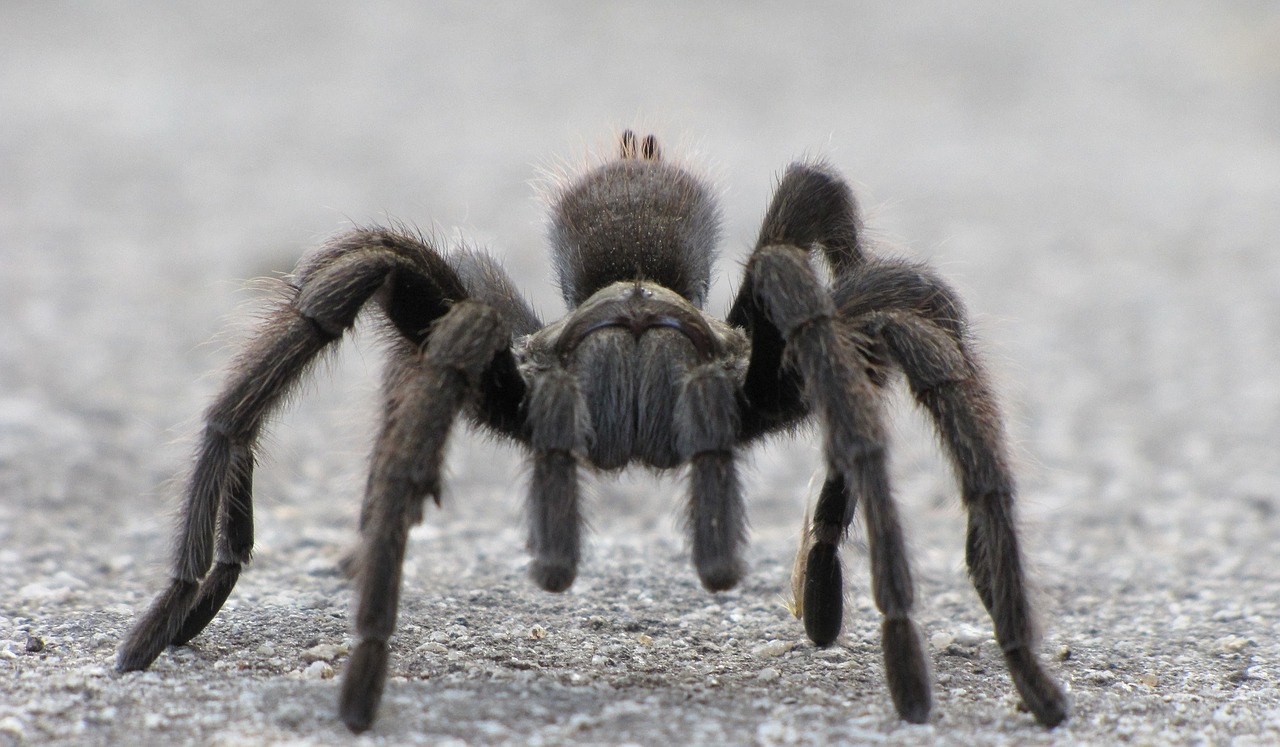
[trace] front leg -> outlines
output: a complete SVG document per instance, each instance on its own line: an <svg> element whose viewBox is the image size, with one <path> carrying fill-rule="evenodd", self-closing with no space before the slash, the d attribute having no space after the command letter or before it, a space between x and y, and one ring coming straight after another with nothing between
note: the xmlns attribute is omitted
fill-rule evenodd
<svg viewBox="0 0 1280 747"><path fill-rule="evenodd" d="M867 363L853 346L847 330L839 328L831 298L810 267L807 253L793 245L775 245L758 248L749 262L743 292L753 294L757 313L751 324L773 326L785 344L782 361L800 380L805 402L823 427L825 457L830 475L816 513L806 581L804 612L807 633L819 645L831 644L840 630L842 609L837 599L843 592L837 549L853 516L854 502L862 501L869 542L874 600L885 618L881 637L886 673L895 705L902 719L919 724L927 720L932 704L929 670L917 627L911 619L914 593L905 544L890 490L879 391L866 374Z"/></svg>
<svg viewBox="0 0 1280 747"><path fill-rule="evenodd" d="M823 427L828 477L816 508L806 566L803 612L807 634L819 646L834 642L841 628L843 584L838 548L861 501L868 533L874 599L885 618L882 633L885 669L896 708L903 719L918 723L927 720L932 703L929 670L918 630L911 618L913 586L901 529L890 492L879 389L872 379L873 367L855 347L855 335L841 323L830 291L820 282L810 262L818 251L838 277L854 274L868 263L859 241L860 220L850 188L831 170L820 164L795 164L786 172L772 200L756 248L748 262L744 284L729 315L729 323L749 329L753 346L744 388L743 438L785 428L812 414Z"/></svg>
<svg viewBox="0 0 1280 747"><path fill-rule="evenodd" d="M422 520L424 499L440 500L440 470L448 434L469 392L477 391L483 373L497 353L508 346L511 332L499 313L481 303L467 302L456 304L433 328L429 344L421 353L401 343L387 375L385 420L375 448L361 522L361 542L354 570L358 588L355 616L356 642L344 673L339 709L342 720L354 732L366 731L374 721L385 683L389 657L388 642L394 630L398 609L402 567L409 528Z"/></svg>
<svg viewBox="0 0 1280 747"><path fill-rule="evenodd" d="M192 473L188 479L172 563L170 584L137 622L119 650L116 667L122 672L146 669L168 645L187 643L211 621L231 592L253 549L252 477L256 446L264 423L285 401L319 354L337 340L353 323L361 308L396 267L411 267L415 253L401 254L362 244L350 247L338 243L305 260L256 337L237 358L227 385L205 414L205 427Z"/></svg>

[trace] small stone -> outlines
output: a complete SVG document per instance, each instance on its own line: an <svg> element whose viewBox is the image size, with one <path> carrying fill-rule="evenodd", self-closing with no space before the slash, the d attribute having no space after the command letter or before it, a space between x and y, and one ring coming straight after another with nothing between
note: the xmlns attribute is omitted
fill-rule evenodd
<svg viewBox="0 0 1280 747"><path fill-rule="evenodd" d="M531 640L544 640L547 636L547 630L541 625L534 625L530 630L527 637Z"/></svg>
<svg viewBox="0 0 1280 747"><path fill-rule="evenodd" d="M653 644L653 639L649 634L642 633L637 637L637 641L644 646L649 646Z"/></svg>
<svg viewBox="0 0 1280 747"><path fill-rule="evenodd" d="M990 633L970 625L959 625L956 629L953 635L954 642L964 646L977 646L992 638Z"/></svg>
<svg viewBox="0 0 1280 747"><path fill-rule="evenodd" d="M1144 673L1138 677L1138 682L1143 685L1154 690L1157 687L1158 679L1156 675L1152 673Z"/></svg>
<svg viewBox="0 0 1280 747"><path fill-rule="evenodd" d="M28 635L25 647L25 651L28 653L38 653L45 650L45 642L40 637L32 635Z"/></svg>
<svg viewBox="0 0 1280 747"><path fill-rule="evenodd" d="M325 680L333 678L335 673L333 667L326 662L317 660L308 665L302 674L303 679L308 680Z"/></svg>
<svg viewBox="0 0 1280 747"><path fill-rule="evenodd" d="M162 714L154 713L149 713L144 716L143 723L144 727L148 730L153 730L162 728L166 726L168 722L166 718Z"/></svg>
<svg viewBox="0 0 1280 747"><path fill-rule="evenodd" d="M1242 609L1238 608L1225 608L1217 611L1212 614L1211 619L1216 622L1226 622L1238 620L1244 617L1244 613Z"/></svg>
<svg viewBox="0 0 1280 747"><path fill-rule="evenodd" d="M767 667L760 670L756 675L756 679L762 682L772 682L777 680L782 676L778 669L771 667Z"/></svg>
<svg viewBox="0 0 1280 747"><path fill-rule="evenodd" d="M776 719L772 719L761 722L757 727L755 735L757 743L768 744L783 744L795 742L797 735L794 728Z"/></svg>
<svg viewBox="0 0 1280 747"><path fill-rule="evenodd" d="M579 713L571 716L566 723L566 731L570 732L585 731L591 728L598 723L598 717L590 714Z"/></svg>
<svg viewBox="0 0 1280 747"><path fill-rule="evenodd" d="M752 649L752 655L761 658L775 658L784 655L793 649L797 645L795 641L789 641L785 642L777 640L771 640L766 643L760 645Z"/></svg>
<svg viewBox="0 0 1280 747"><path fill-rule="evenodd" d="M69 587L52 587L34 582L22 586L18 591L18 598L29 603L48 603L52 604L66 601L72 595Z"/></svg>
<svg viewBox="0 0 1280 747"><path fill-rule="evenodd" d="M332 644L320 644L307 649L302 652L302 659L307 662L326 661L333 661L343 650L339 646Z"/></svg>
<svg viewBox="0 0 1280 747"><path fill-rule="evenodd" d="M1250 639L1232 634L1230 634L1216 640L1215 644L1218 649L1225 652L1237 652L1243 649L1251 643Z"/></svg>
<svg viewBox="0 0 1280 747"><path fill-rule="evenodd" d="M123 554L111 557L106 564L109 571L114 572L119 572L131 568L135 562L134 556Z"/></svg>
<svg viewBox="0 0 1280 747"><path fill-rule="evenodd" d="M950 633L939 631L931 635L929 641L932 648L936 650L943 650L952 643L955 639Z"/></svg>
<svg viewBox="0 0 1280 747"><path fill-rule="evenodd" d="M339 571L335 563L326 558L320 557L316 557L311 559L305 564L304 569L307 574L311 576L337 576Z"/></svg>
<svg viewBox="0 0 1280 747"><path fill-rule="evenodd" d="M12 735L19 742L24 741L26 734L25 728L21 720L14 716L8 716L0 720L0 734L5 734Z"/></svg>

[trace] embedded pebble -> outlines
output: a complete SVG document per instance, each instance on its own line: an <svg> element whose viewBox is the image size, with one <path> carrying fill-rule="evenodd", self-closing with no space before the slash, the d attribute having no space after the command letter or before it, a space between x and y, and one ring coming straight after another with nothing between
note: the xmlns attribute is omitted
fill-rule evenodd
<svg viewBox="0 0 1280 747"><path fill-rule="evenodd" d="M793 744L800 740L794 725L787 724L775 719L771 719L761 722L756 729L756 742L762 744Z"/></svg>
<svg viewBox="0 0 1280 747"><path fill-rule="evenodd" d="M776 640L771 640L752 649L752 655L761 658L775 658L787 653L796 647L797 641L782 641Z"/></svg>
<svg viewBox="0 0 1280 747"><path fill-rule="evenodd" d="M1247 638L1232 634L1216 639L1215 644L1218 649L1225 652L1238 652L1247 646L1252 642Z"/></svg>
<svg viewBox="0 0 1280 747"><path fill-rule="evenodd" d="M21 720L13 715L0 719L0 734L8 734L13 736L16 740L20 742L24 740L26 735L26 730Z"/></svg>
<svg viewBox="0 0 1280 747"><path fill-rule="evenodd" d="M332 644L319 644L308 649L302 652L302 657L304 661L312 662L319 661L331 661L338 657L341 653L345 653L345 647Z"/></svg>
<svg viewBox="0 0 1280 747"><path fill-rule="evenodd" d="M334 677L335 672L332 666L326 662L317 660L308 665L302 674L303 679L310 680L323 680L330 679Z"/></svg>
<svg viewBox="0 0 1280 747"><path fill-rule="evenodd" d="M30 603L48 604L66 602L71 595L71 589L66 586L51 587L37 582L33 582L25 585L18 589L17 595L20 600Z"/></svg>
<svg viewBox="0 0 1280 747"><path fill-rule="evenodd" d="M143 723L146 729L151 730L159 729L165 727L168 723L166 717L158 713L147 713L143 719Z"/></svg>
<svg viewBox="0 0 1280 747"><path fill-rule="evenodd" d="M756 679L762 682L772 682L777 680L780 678L781 674L778 669L771 667L766 667L757 672Z"/></svg>
<svg viewBox="0 0 1280 747"><path fill-rule="evenodd" d="M964 646L977 646L991 639L992 635L990 632L970 625L958 625L952 635L954 642Z"/></svg>

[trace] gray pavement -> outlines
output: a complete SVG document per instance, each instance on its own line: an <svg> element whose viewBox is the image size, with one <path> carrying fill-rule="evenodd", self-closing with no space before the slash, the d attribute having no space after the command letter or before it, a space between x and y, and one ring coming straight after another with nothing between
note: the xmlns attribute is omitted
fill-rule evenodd
<svg viewBox="0 0 1280 747"><path fill-rule="evenodd" d="M1280 11L1273 2L896 3L892 10L829 1L785 11L765 3L521 3L481 10L465 3L7 3L0 7L0 707L0 744L1273 744L1280 741L1280 462L1280 245ZM900 724L884 689L861 534L848 544L849 617L838 646L817 651L780 604L817 456L812 435L759 450L750 457L751 577L736 591L712 597L699 590L676 525L683 481L638 474L592 481L590 558L569 594L545 595L525 581L520 498L528 472L513 449L464 433L452 445L446 503L413 535L388 693L375 730L355 739L333 717L337 680L349 642L349 587L333 568L351 542L376 404L379 346L358 335L274 427L257 481L257 559L220 616L192 646L164 654L149 672L119 677L110 667L118 640L163 581L172 505L200 414L261 299L244 281L288 270L303 251L350 221L406 220L449 240L461 235L499 255L546 318L561 313L545 259L536 186L544 170L577 166L620 125L652 129L712 175L722 189L727 231L711 307L725 309L777 172L792 158L820 153L854 180L885 251L930 261L966 293L1003 393L1020 459L1021 510L1045 625L1044 654L1073 695L1073 720L1049 733L1020 711L984 614L962 571L963 515L947 470L905 396L894 403L894 480L912 539L920 612L937 680L935 716L925 727Z"/></svg>

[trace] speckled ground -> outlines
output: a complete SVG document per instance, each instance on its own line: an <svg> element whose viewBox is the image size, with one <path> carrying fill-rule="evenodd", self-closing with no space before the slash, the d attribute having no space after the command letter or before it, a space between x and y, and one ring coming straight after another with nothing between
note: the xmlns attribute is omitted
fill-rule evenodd
<svg viewBox="0 0 1280 747"><path fill-rule="evenodd" d="M674 744L1273 744L1280 740L1280 462L1280 244L1280 13L1271 2L1174 2L895 4L890 12L831 1L782 12L762 4L526 3L479 13L465 4L145 3L98 9L71 3L9 3L0 8L0 628L0 744ZM862 542L848 544L849 616L839 645L817 651L781 605L816 455L811 438L761 449L750 458L751 576L738 590L712 598L697 587L677 526L682 480L641 475L592 482L592 551L571 593L544 595L525 581L520 499L526 473L513 450L463 434L452 446L447 500L412 537L392 678L376 729L356 740L333 717L336 681L349 645L347 584L334 567L352 540L381 360L376 343L357 336L274 429L258 481L258 555L225 610L192 647L165 653L149 672L119 677L110 667L118 640L163 580L170 508L200 414L259 299L243 281L288 270L301 252L347 221L408 220L447 240L459 232L499 255L546 317L558 315L532 182L633 122L654 130L712 174L723 193L727 234L711 307L725 308L777 172L793 157L820 153L855 180L876 233L892 252L931 261L966 293L1000 383L1021 462L1022 513L1045 626L1044 654L1073 694L1073 720L1047 733L1019 710L983 613L962 572L962 512L926 429L903 398L894 405L894 478L914 549L920 613L938 684L935 714L925 727L898 723L884 688Z"/></svg>

